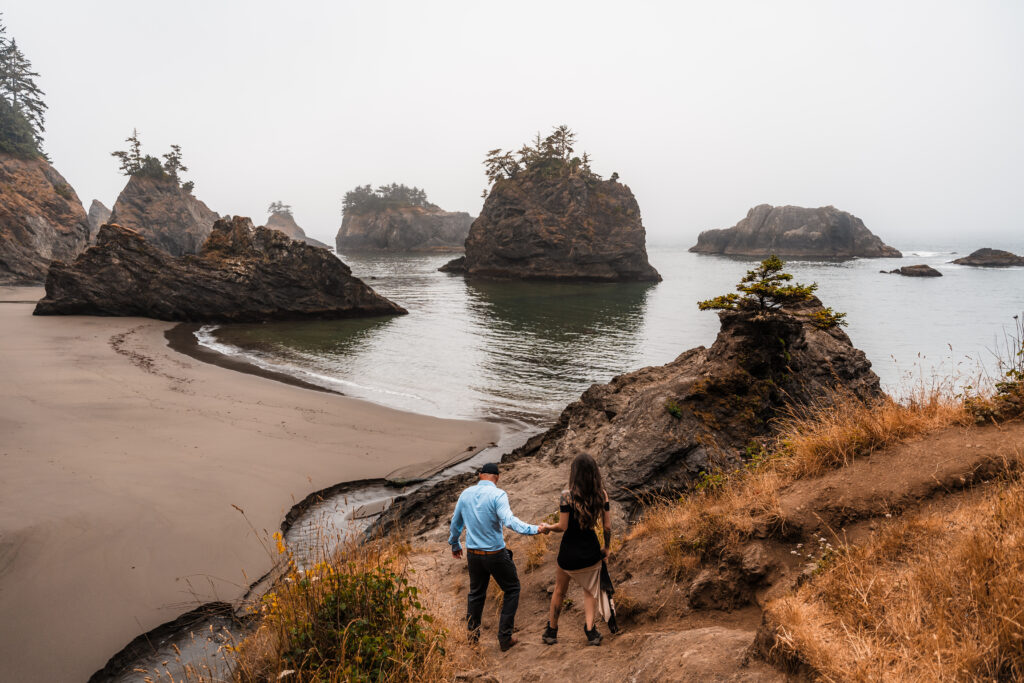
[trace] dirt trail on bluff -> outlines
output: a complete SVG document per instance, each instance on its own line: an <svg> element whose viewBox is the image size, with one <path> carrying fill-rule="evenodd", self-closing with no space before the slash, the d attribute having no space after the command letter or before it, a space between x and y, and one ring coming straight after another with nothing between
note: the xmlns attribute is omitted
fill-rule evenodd
<svg viewBox="0 0 1024 683"><path fill-rule="evenodd" d="M1024 421L994 425L945 428L877 452L824 475L796 481L779 492L783 520L782 531L750 539L744 557L754 557L748 576L725 573L703 583L675 580L668 569L664 549L652 536L614 542L610 569L616 588L622 633L609 636L605 623L598 626L605 637L602 647L587 647L582 630L582 595L573 584L568 595L571 603L561 614L558 645L541 644L555 572L558 536L521 537L513 534L507 539L519 569L522 590L517 618L519 645L504 654L497 648L496 631L500 592L493 585L488 597L480 644L471 647L456 627L454 649L469 652L474 667L457 680L500 681L779 681L791 678L763 661L753 648L764 602L790 591L809 574L810 564L800 549L825 537L857 543L870 536L887 518L952 504L988 485L988 480L1019 463L1024 451ZM411 558L415 581L452 623L460 625L469 583L464 561L453 560L446 547L447 521L459 490L470 482L464 479L446 489L438 489L429 504L420 503L426 522L416 530ZM524 520L537 523L557 511L557 499L569 469L525 459L503 466L500 486L508 492L514 512ZM715 607L715 590L742 605L730 610L693 607L694 603ZM624 539L628 523L619 504L613 503L616 539ZM712 599L701 601L690 593L710 587ZM744 583L751 590L729 593L729 581ZM710 564L702 568L703 576L723 570Z"/></svg>

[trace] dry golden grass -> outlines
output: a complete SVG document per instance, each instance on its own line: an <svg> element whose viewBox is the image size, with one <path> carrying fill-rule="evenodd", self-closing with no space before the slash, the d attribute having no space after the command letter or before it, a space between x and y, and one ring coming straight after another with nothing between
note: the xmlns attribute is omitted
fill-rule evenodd
<svg viewBox="0 0 1024 683"><path fill-rule="evenodd" d="M547 534L538 534L527 542L526 560L524 566L525 572L529 573L543 565L545 556L549 548L549 538Z"/></svg>
<svg viewBox="0 0 1024 683"><path fill-rule="evenodd" d="M953 510L892 521L860 547L841 546L827 568L793 594L770 603L765 611L770 630L770 656L777 661L805 667L816 678L827 681L978 680L1003 681L1024 680L1024 483L1017 476Z"/></svg>
<svg viewBox="0 0 1024 683"><path fill-rule="evenodd" d="M920 392L903 403L887 398L871 404L849 394L838 392L817 404L793 411L780 420L776 437L742 469L707 477L700 489L677 499L655 501L646 508L640 522L632 528L629 538L638 538L652 535L660 541L667 558L669 571L677 580L692 576L701 561L728 552L758 532L770 534L780 528L782 516L779 500L780 491L791 482L843 466L884 447L951 424L968 420L962 401L943 389Z"/></svg>

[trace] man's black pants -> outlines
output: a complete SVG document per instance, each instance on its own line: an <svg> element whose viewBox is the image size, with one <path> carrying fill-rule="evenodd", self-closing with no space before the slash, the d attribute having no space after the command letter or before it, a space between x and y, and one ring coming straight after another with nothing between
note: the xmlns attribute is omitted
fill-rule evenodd
<svg viewBox="0 0 1024 683"><path fill-rule="evenodd" d="M468 551L468 565L470 584L467 606L467 625L471 632L479 629L490 578L494 578L504 594L498 629L498 638L500 642L508 641L513 636L514 620L518 605L520 590L520 584L512 556L512 551L506 548L495 554L481 555Z"/></svg>

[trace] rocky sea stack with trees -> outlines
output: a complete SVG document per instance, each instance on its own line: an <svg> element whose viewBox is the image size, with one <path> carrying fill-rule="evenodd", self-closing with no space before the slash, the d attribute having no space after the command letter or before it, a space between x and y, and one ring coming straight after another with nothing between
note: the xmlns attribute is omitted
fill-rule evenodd
<svg viewBox="0 0 1024 683"><path fill-rule="evenodd" d="M4 25L0 22L0 284L33 284L43 281L50 259L71 259L86 246L89 236L89 227L84 209L73 188L50 164L42 146L47 106L35 79L39 76L13 38L8 38Z"/></svg>
<svg viewBox="0 0 1024 683"><path fill-rule="evenodd" d="M755 257L763 257L775 254L782 256L833 259L901 257L901 252L885 244L854 215L831 206L812 208L763 204L750 209L746 217L731 228L708 230L700 233L697 244L690 248L690 252Z"/></svg>
<svg viewBox="0 0 1024 683"><path fill-rule="evenodd" d="M137 130L127 139L129 149L112 152L120 161L120 171L130 179L115 202L109 221L134 230L143 235L152 244L175 256L198 253L219 216L193 195L194 182L182 180L181 175L189 170L183 165L180 145L171 145L170 151L162 156L163 161L143 152Z"/></svg>
<svg viewBox="0 0 1024 683"><path fill-rule="evenodd" d="M267 210L269 215L266 224L266 228L277 230L287 235L292 239L302 241L312 246L329 248L328 245L306 235L304 231L295 221L291 206L280 201L275 201L270 204Z"/></svg>
<svg viewBox="0 0 1024 683"><path fill-rule="evenodd" d="M353 252L376 251L405 252L461 251L473 220L467 212L447 212L429 201L425 191L419 188L394 183L374 189L369 185L359 186L346 193L343 202L343 220L336 238L337 252L349 251Z"/></svg>
<svg viewBox="0 0 1024 683"><path fill-rule="evenodd" d="M589 154L574 155L575 134L566 126L559 126L545 139L538 134L532 145L525 145L517 152L493 149L484 161L490 185L481 214L473 223L465 243L465 256L446 264L441 270L478 278L596 281L660 281L661 277L649 263L646 250L646 238L638 205L629 187L619 182L617 172L606 180L592 170Z"/></svg>
<svg viewBox="0 0 1024 683"><path fill-rule="evenodd" d="M199 255L173 256L149 243L140 232L114 224L102 225L95 243L70 264L54 260L46 280L46 295L36 306L35 315L139 316L172 321L209 322L258 322L270 320L325 319L402 314L406 310L381 296L351 274L350 268L328 251L292 239L276 230L253 226L251 219L237 217L217 220Z"/></svg>

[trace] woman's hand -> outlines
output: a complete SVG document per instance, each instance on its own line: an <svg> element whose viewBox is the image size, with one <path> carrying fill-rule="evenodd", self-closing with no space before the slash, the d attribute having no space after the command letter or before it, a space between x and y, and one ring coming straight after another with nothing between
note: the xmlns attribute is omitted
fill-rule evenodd
<svg viewBox="0 0 1024 683"><path fill-rule="evenodd" d="M601 549L601 551L603 559L607 559L610 558L610 549L606 547Z"/></svg>

